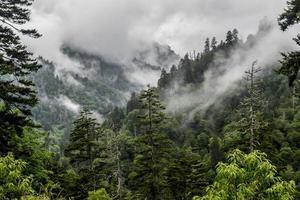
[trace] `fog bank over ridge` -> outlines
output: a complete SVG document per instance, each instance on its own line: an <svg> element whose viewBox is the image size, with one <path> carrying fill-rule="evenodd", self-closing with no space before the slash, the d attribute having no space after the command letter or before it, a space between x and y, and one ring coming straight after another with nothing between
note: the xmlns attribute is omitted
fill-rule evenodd
<svg viewBox="0 0 300 200"><path fill-rule="evenodd" d="M204 82L196 89L189 89L189 87L183 87L179 84L174 86L173 90L168 91L167 109L170 111L180 112L191 109L190 116L191 118L196 111L205 111L210 106L222 101L222 97L229 91L240 87L239 82L244 76L246 71L250 68L253 61L257 61L257 67L264 69L271 67L278 66L281 58L281 52L284 52L296 49L297 46L295 42L290 39L294 36L294 30L284 33L278 29L277 24L273 23L266 18L264 18L260 23L257 33L249 36L242 46L235 49L231 54L229 58L225 59L221 55L216 57L214 64L220 65L217 69L213 67L208 69L204 74Z"/></svg>
<svg viewBox="0 0 300 200"><path fill-rule="evenodd" d="M256 0L248 0L244 1L234 0L219 1L217 0L191 0L187 3L177 0L154 0L150 2L143 0L130 0L126 1L108 0L35 0L31 25L37 28L44 36L37 40L26 39L29 46L35 53L55 62L61 68L75 68L79 67L60 52L60 47L65 43L69 43L86 51L91 53L100 55L114 62L122 63L126 66L131 66L133 58L140 52L150 49L155 41L162 44L170 45L174 51L182 56L187 52L195 50L198 51L202 50L205 38L209 36L215 36L222 39L227 30L238 29L242 38L246 39L249 33L254 33L256 29L258 22L266 15L271 21L275 22L279 13L285 8L285 2L280 0L268 0L264 1ZM153 83L153 80L158 78L156 72L150 76L143 72L130 78L134 81L144 80L143 82ZM141 79L136 77L141 75Z"/></svg>

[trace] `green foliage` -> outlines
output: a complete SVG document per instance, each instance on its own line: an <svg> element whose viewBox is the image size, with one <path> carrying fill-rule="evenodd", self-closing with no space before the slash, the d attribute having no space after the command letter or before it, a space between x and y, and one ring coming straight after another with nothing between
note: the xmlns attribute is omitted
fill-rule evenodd
<svg viewBox="0 0 300 200"><path fill-rule="evenodd" d="M32 128L25 128L23 131L24 137L16 139L17 146L14 150L14 156L25 161L28 165L24 172L28 174L32 175L33 179L32 185L35 191L41 191L44 186L51 183L50 176L52 172L48 167L49 160L53 158L51 153L41 147L41 138L42 132L36 129Z"/></svg>
<svg viewBox="0 0 300 200"><path fill-rule="evenodd" d="M287 7L284 11L279 17L278 19L280 27L284 32L288 27L297 23L299 23L300 19L300 1L298 0L291 0L287 2Z"/></svg>
<svg viewBox="0 0 300 200"><path fill-rule="evenodd" d="M275 168L265 156L267 155L258 151L254 151L249 154L245 154L239 150L235 150L227 156L227 163L219 163L217 169L217 174L214 183L207 188L207 193L203 198L195 197L194 200L207 199L254 199L268 199L272 200L281 199L293 199L295 191L295 184L293 181L287 182L282 180L280 177L276 176L277 172Z"/></svg>
<svg viewBox="0 0 300 200"><path fill-rule="evenodd" d="M65 155L70 159L70 162L76 173L78 177L74 180L70 181L76 181L75 187L70 190L75 190L72 195L75 199L86 198L88 192L96 188L99 188L100 184L107 179L106 175L110 173L108 166L109 166L108 153L107 139L104 138L109 138L108 132L100 132L99 125L96 121L97 120L92 117L92 113L88 109L84 109L80 114L79 118L74 122L74 128L71 133L70 138L70 142L68 146L65 151Z"/></svg>
<svg viewBox="0 0 300 200"><path fill-rule="evenodd" d="M165 199L191 199L195 194L203 193L204 189L208 186L210 179L210 174L208 173L210 166L208 165L208 161L200 157L197 153L193 153L190 149L175 149L177 150L172 152L172 158L168 165L167 180L168 190L169 196Z"/></svg>
<svg viewBox="0 0 300 200"><path fill-rule="evenodd" d="M298 78L298 74L300 61L300 51L298 50L299 51L294 51L287 53L282 53L283 58L284 59L280 61L282 65L278 71L280 73L287 76L289 80L289 85L292 87ZM279 17L278 20L280 28L284 31L290 26L291 26L300 22L300 0L292 0L287 2L288 7L284 11ZM300 45L300 37L298 34L297 38L294 38L295 42L299 45Z"/></svg>
<svg viewBox="0 0 300 200"><path fill-rule="evenodd" d="M136 154L134 160L134 170L130 173L129 177L131 180L131 184L134 184L133 191L136 199L144 198L156 200L157 199L165 198L167 186L167 172L170 158L171 148L171 142L166 135L160 132L160 127L164 120L164 114L162 111L164 108L158 98L156 88L149 87L148 90L144 90L140 96L141 105L140 126L140 135L136 139Z"/></svg>
<svg viewBox="0 0 300 200"><path fill-rule="evenodd" d="M87 166L91 167L96 155L95 155L98 149L97 140L99 136L98 125L95 121L97 120L92 117L92 113L87 109L82 110L78 119L74 123L74 128L70 135L70 142L68 146L65 151L65 155L70 158L70 163L78 169L83 168Z"/></svg>
<svg viewBox="0 0 300 200"><path fill-rule="evenodd" d="M16 28L16 25L21 26L30 20L30 13L29 6L31 6L33 1L29 0L20 1L16 0L5 0L0 2L0 18L1 22L0 29L0 72L1 76L0 83L0 88L1 92L0 97L0 103L2 108L0 110L0 132L2 133L0 137L0 154L6 154L14 149L14 138L22 136L22 127L32 125L32 124L28 118L31 114L31 107L35 105L38 100L35 92L33 88L34 84L27 76L37 71L40 67L32 56L32 53L28 52L22 43L18 34L28 35L32 37L40 37L35 30L28 30Z"/></svg>
<svg viewBox="0 0 300 200"><path fill-rule="evenodd" d="M98 190L93 192L89 192L88 200L111 200L111 199L107 193L104 188L100 188L102 189L98 189Z"/></svg>
<svg viewBox="0 0 300 200"><path fill-rule="evenodd" d="M41 195L37 196L24 196L20 199L23 200L50 200L50 197L49 197L45 195Z"/></svg>
<svg viewBox="0 0 300 200"><path fill-rule="evenodd" d="M228 143L232 143L235 148L237 147L245 151L252 151L260 147L260 142L264 136L263 134L266 130L268 126L267 122L263 118L263 113L264 109L265 101L262 94L261 87L261 81L257 75L257 73L261 71L261 68L255 68L256 60L252 65L250 70L246 71L246 75L245 79L247 84L246 87L246 95L242 100L240 104L240 108L237 110L238 120L237 122L233 122L227 126L225 131L228 135L227 136Z"/></svg>
<svg viewBox="0 0 300 200"><path fill-rule="evenodd" d="M287 76L289 80L289 86L293 86L297 79L298 75L300 60L300 52L298 51L295 51L287 53L282 53L283 59L280 61L282 65L280 69L277 71L280 73Z"/></svg>
<svg viewBox="0 0 300 200"><path fill-rule="evenodd" d="M79 74L67 74L85 87L77 87L65 84L63 80L55 75L55 67L53 63L40 59L46 67L33 76L40 67L37 62L21 43L19 33L39 38L35 30L24 30L20 28L30 19L30 7L34 0L3 0L0 4L0 76L0 145L0 155L6 156L11 151L17 160L12 156L0 157L0 199L30 199L43 200L64 198L69 199L139 199L159 200L163 199L188 200L197 195L204 196L193 199L289 199L300 198L300 122L299 99L295 95L297 87L290 93L283 78L265 70L262 82L257 83L255 73L259 71L253 67L247 73L247 89L240 89L226 93L220 103L190 114L190 110L182 112L171 110L167 114L161 101L168 101L168 97L175 93L198 91L202 87L206 72L210 69L216 73L212 77L216 77L226 69L221 68L231 57L236 48L246 49L257 41L255 35L245 42L240 40L236 29L227 32L225 42L218 43L215 37L206 39L203 52L186 54L176 67L174 64L168 73L164 68L146 65L151 68L162 69L157 88L151 87L139 93L132 93L126 109L111 106L124 103L124 92L133 87L124 76L124 71L119 65L107 62L99 56L89 54L65 45L61 50L68 57L79 62L88 70L95 70L96 78L83 77ZM284 54L279 72L289 77L289 86L296 86L299 68L299 51ZM90 105L91 110L104 114L106 118L102 125L98 124L90 111L85 109L74 122L75 113L66 110L59 103L59 98L66 96L76 103L86 106ZM279 23L283 31L299 21L299 0L290 0L287 8L279 18ZM35 118L40 122L47 133L35 129L31 120L31 109L38 101L33 82L37 83L42 102L34 109ZM237 150L228 155L228 163L222 163L228 150L238 148L252 151L249 155ZM300 35L293 40L300 45ZM203 190L210 184L207 190L206 196ZM134 62L138 65L140 61L136 58ZM253 150L260 149L264 152Z"/></svg>
<svg viewBox="0 0 300 200"><path fill-rule="evenodd" d="M217 167L218 162L222 161L224 156L222 150L220 139L215 136L211 138L210 141L209 148L210 146L210 161L212 169L215 169L216 165Z"/></svg>
<svg viewBox="0 0 300 200"><path fill-rule="evenodd" d="M32 177L24 175L24 171L26 167L27 163L21 160L16 160L12 155L8 155L5 157L0 157L0 199L10 199L19 198L22 196L34 193L34 191L31 185L32 183Z"/></svg>

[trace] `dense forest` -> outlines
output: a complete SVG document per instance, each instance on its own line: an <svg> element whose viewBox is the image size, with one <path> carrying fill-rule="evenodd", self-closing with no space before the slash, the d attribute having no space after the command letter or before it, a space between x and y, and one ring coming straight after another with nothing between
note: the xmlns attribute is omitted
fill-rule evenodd
<svg viewBox="0 0 300 200"><path fill-rule="evenodd" d="M33 29L23 29L30 20L32 0L1 0L0 5L0 190L0 199L48 200L52 199L127 200L207 200L260 199L281 200L300 199L300 114L299 81L300 51L284 52L278 61L267 66L260 66L259 61L254 60L248 64L247 69L234 88L228 90L213 103L206 102L205 95L198 94L199 88L206 87L205 80L208 72L213 83L225 71L229 60L238 53L242 60L247 60L247 51L256 45L269 29L269 25L262 25L257 33L248 37L246 41L241 40L237 29L230 30L225 35L225 39L218 42L216 37L206 38L203 51L188 53L169 69L164 66L170 57L175 60L179 57L168 47L155 46L156 51L161 52L157 66L143 63L143 67L162 71L156 87L150 85L142 88L126 80L121 67L98 56L85 53L66 45L61 48L65 55L79 60L87 66L101 64L102 68L92 73L101 74L94 80L72 74L72 79L92 89L88 91L82 87L66 86L54 72L55 64L30 52L22 41L22 37L38 38L43 36ZM289 0L286 9L278 16L278 28L284 31L300 22L300 0ZM61 109L61 98L65 100L63 95L69 96L82 106L79 114ZM184 109L176 108L180 96L186 97L193 94L185 103ZM300 34L293 39L300 46ZM101 121L95 113L101 113ZM135 63L142 65L137 57ZM123 94L131 93L128 98Z"/></svg>

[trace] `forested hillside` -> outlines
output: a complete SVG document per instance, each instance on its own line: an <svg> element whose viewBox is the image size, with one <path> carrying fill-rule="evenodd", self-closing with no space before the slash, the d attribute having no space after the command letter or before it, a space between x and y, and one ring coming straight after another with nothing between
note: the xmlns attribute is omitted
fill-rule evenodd
<svg viewBox="0 0 300 200"><path fill-rule="evenodd" d="M47 60L28 51L20 38L27 37L35 39L43 36L33 29L22 29L30 21L31 7L34 0L3 0L0 4L0 148L0 199L27 199L31 200L72 199L107 200L111 199L130 200L193 200L270 199L279 200L300 199L300 123L299 78L300 54L299 50L283 53L281 57L273 57L264 62L252 58L259 49L264 38L271 37L271 30L277 28L285 31L300 21L300 0L291 0L278 19L279 26L275 27L263 19L256 34L250 35L244 40L240 37L237 28L224 33L225 39L209 36L203 45L205 50L188 52L181 60L170 47L154 43L150 49L144 49L137 53L127 66L68 44L63 45L60 50L74 65L63 67L52 61ZM161 73L156 86L132 81L133 74L142 72L148 74ZM300 35L293 39L300 46Z"/></svg>
<svg viewBox="0 0 300 200"><path fill-rule="evenodd" d="M92 111L93 115L98 121L102 121L111 110L116 106L125 106L127 100L132 92L141 90L143 87L142 83L133 82L127 77L124 68L121 64L109 62L102 58L69 45L65 45L60 49L73 63L81 66L79 70L73 70L57 69L57 64L46 60L40 57L39 62L44 66L32 77L38 91L39 103L33 109L33 116L36 121L41 124L44 130L48 132L50 136L60 144L58 148L63 148L69 136L70 129L72 123L78 115L81 108L87 107ZM170 63L178 61L178 56L170 48L155 43L152 48L138 53L138 56L131 62L139 70L145 70L154 73L160 73L161 68L169 69ZM153 60L148 60L150 58Z"/></svg>

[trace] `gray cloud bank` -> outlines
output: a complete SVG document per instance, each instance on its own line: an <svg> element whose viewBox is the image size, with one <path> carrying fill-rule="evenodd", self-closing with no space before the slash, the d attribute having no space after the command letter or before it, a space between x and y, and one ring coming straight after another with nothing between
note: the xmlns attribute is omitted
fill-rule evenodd
<svg viewBox="0 0 300 200"><path fill-rule="evenodd" d="M277 24L273 24L273 23L264 18L260 23L257 33L248 37L243 46L236 49L232 52L229 59L224 59L222 55L218 56L214 62L221 65L217 68L208 69L204 75L204 81L197 89L188 86L184 87L175 84L173 90L169 90L167 105L167 110L178 112L185 110L191 110L189 117L190 119L196 111L205 111L210 106L216 103L220 103L226 92L239 88L240 81L245 74L245 71L249 70L253 61L258 61L257 67L264 69L280 65L278 61L281 57L280 53L292 50L297 48L296 43L291 39L295 34L295 30L291 30L285 33L281 32L278 28Z"/></svg>
<svg viewBox="0 0 300 200"><path fill-rule="evenodd" d="M138 51L148 47L154 41L164 44L168 44L177 52L182 55L188 51L201 49L205 37L214 35L221 39L227 30L235 28L239 29L242 36L245 37L250 33L254 32L260 19L266 16L270 19L275 20L284 7L286 2L279 0L206 0L190 0L186 1L178 0L154 0L150 1L142 0L35 0L31 25L36 27L44 36L36 41L29 40L28 44L36 53L48 59L62 63L67 62L59 52L59 48L63 43L68 42L85 50L122 62L132 58L133 55Z"/></svg>
<svg viewBox="0 0 300 200"><path fill-rule="evenodd" d="M35 53L55 62L58 69L65 71L81 71L81 66L77 63L72 61L60 52L61 44L69 43L86 51L103 56L115 62L126 63L131 62L136 53L146 49L155 42L169 45L182 56L189 51L201 51L205 38L215 36L219 39L224 38L226 31L235 28L239 29L240 37L245 40L249 33L255 33L260 20L266 16L271 22L276 23L276 19L286 5L286 1L280 0L191 0L184 1L178 0L96 0L35 0L34 8L32 14L32 22L28 25L36 27L44 36L37 40L26 39L27 44ZM237 52L227 61L224 67L231 67L223 76L217 78L215 83L207 81L215 74L209 70L206 74L206 80L201 90L175 98L177 102L169 101L169 108L185 107L185 102L189 102L189 105L200 104L204 107L208 106L234 85L235 82L241 78L244 71L254 60L258 59L261 66L280 59L279 51L294 48L291 38L296 30L291 29L286 33L279 32L279 27L275 26L258 45L246 52ZM140 69L134 65L129 69L131 80L145 84L149 83L154 84L160 73ZM247 53L247 58L242 60L240 58ZM205 99L202 103L198 99Z"/></svg>

